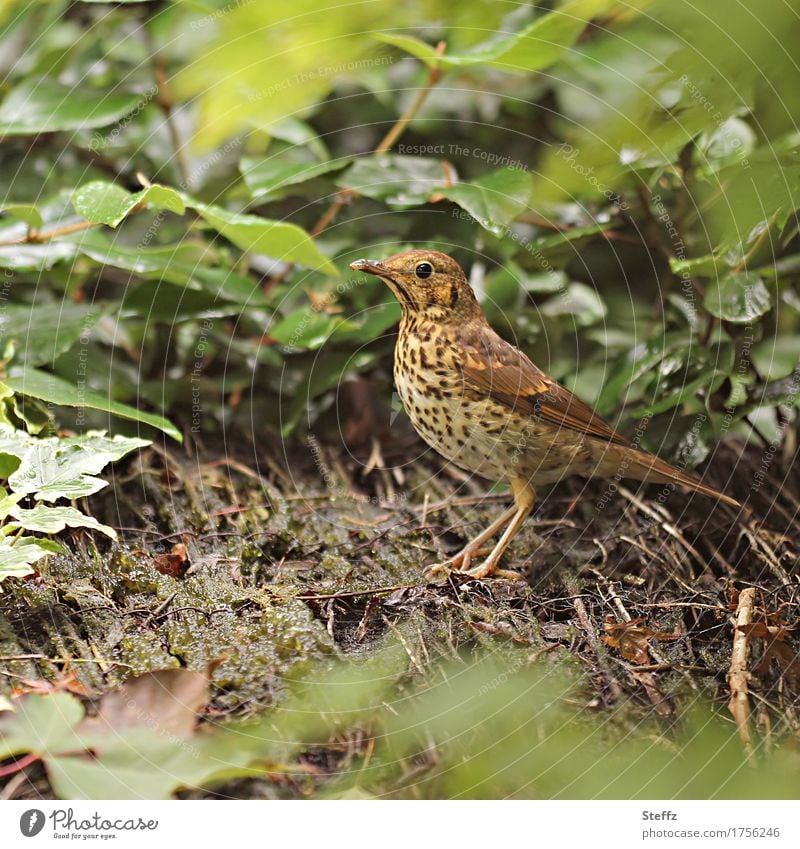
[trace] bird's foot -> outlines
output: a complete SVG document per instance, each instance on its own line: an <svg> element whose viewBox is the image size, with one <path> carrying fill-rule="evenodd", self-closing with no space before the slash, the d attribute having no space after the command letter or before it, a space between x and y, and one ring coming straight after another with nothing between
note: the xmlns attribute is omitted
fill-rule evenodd
<svg viewBox="0 0 800 849"><path fill-rule="evenodd" d="M490 552L491 548L485 548L468 544L462 550L445 561L434 565L428 568L427 577L431 578L444 573L448 573L452 571L460 571L467 572L470 568L473 559L482 555Z"/></svg>
<svg viewBox="0 0 800 849"><path fill-rule="evenodd" d="M512 580L524 580L523 575L514 571L497 568L497 557L493 560L490 556L480 564L470 568L473 559L484 554L489 554L492 549L476 547L472 549L469 545L446 561L432 566L428 569L427 577L432 578L438 575L445 574L455 571L478 580L488 577L497 577Z"/></svg>
<svg viewBox="0 0 800 849"><path fill-rule="evenodd" d="M517 581L524 580L524 576L516 571L497 568L496 561L492 563L491 558L487 558L484 562L464 572L471 577L480 580L487 577L494 577Z"/></svg>

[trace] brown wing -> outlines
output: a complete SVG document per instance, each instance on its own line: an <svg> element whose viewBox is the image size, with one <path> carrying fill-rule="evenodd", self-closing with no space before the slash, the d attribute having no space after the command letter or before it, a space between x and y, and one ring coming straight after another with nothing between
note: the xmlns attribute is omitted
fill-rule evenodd
<svg viewBox="0 0 800 849"><path fill-rule="evenodd" d="M568 390L550 378L530 361L524 354L501 338L489 326L481 326L473 336L465 338L464 353L461 368L465 381L476 390L487 394L499 402L516 411L561 427L565 427L621 445L630 445L629 441L613 429L588 405Z"/></svg>

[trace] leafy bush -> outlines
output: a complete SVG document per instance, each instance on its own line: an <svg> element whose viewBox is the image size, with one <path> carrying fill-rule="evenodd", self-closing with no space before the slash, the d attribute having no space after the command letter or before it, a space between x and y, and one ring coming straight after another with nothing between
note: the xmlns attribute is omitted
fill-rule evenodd
<svg viewBox="0 0 800 849"><path fill-rule="evenodd" d="M378 281L340 277L352 258L426 244L453 253L464 263L493 323L541 364L629 432L638 426L644 444L690 467L705 458L713 442L730 432L776 444L796 417L800 348L798 278L797 68L780 46L798 35L798 19L787 4L756 11L722 2L571 0L550 10L524 6L503 18L501 8L470 0L456 10L441 1L332 11L315 0L301 0L288 20L268 4L222 4L205 13L184 4L27 3L8 6L1 36L7 65L0 115L4 159L0 229L2 392L13 408L14 423L35 434L54 418L72 433L131 421L181 437L166 415L194 431L256 420L288 434L329 408L339 383L358 372L371 372L388 384L389 332L400 310Z"/></svg>

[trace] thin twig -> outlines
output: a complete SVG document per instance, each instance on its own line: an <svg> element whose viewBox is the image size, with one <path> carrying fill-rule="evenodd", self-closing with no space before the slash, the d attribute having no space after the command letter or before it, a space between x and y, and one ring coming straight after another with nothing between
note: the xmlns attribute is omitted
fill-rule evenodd
<svg viewBox="0 0 800 849"><path fill-rule="evenodd" d="M443 71L436 66L429 69L426 82L406 109L389 130L372 152L373 155L386 153L397 140L417 114L433 88L443 76ZM308 233L313 237L317 237L335 220L342 209L359 195L354 189L344 189L336 194L333 201ZM263 288L265 293L280 285L294 268L294 264L287 264L279 273L269 278ZM436 54L442 57L446 44L442 40L436 47Z"/></svg>
<svg viewBox="0 0 800 849"><path fill-rule="evenodd" d="M5 247L23 244L40 244L48 242L57 237L81 231L97 226L95 222L87 221L83 221L42 232L30 231L23 237L17 239L5 240L0 241L0 247Z"/></svg>

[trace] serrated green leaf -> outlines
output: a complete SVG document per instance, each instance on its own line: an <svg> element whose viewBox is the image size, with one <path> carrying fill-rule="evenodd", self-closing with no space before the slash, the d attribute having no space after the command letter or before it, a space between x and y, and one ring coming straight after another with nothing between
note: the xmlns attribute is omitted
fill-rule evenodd
<svg viewBox="0 0 800 849"><path fill-rule="evenodd" d="M87 389L81 389L54 375L29 367L15 369L5 380L5 384L17 393L30 396L59 406L82 407L98 410L155 427L181 442L183 437L179 430L166 419L158 415L141 411L127 404L111 400L109 396Z"/></svg>
<svg viewBox="0 0 800 849"><path fill-rule="evenodd" d="M116 122L134 110L142 101L143 95L132 93L121 93L117 90L100 90L85 86L67 86L35 75L18 84L5 99L0 109L0 135L24 134L31 135L46 132L67 131L102 127Z"/></svg>
<svg viewBox="0 0 800 849"><path fill-rule="evenodd" d="M51 507L41 504L31 509L15 508L10 511L15 521L9 523L11 527L22 528L28 531L51 534L59 533L67 527L84 527L99 531L113 539L117 537L116 531L112 528L99 522L94 517L89 516L70 506Z"/></svg>
<svg viewBox="0 0 800 849"><path fill-rule="evenodd" d="M720 278L711 281L705 294L704 306L713 316L738 324L746 324L762 316L772 308L772 297L759 276L751 272L731 272Z"/></svg>

